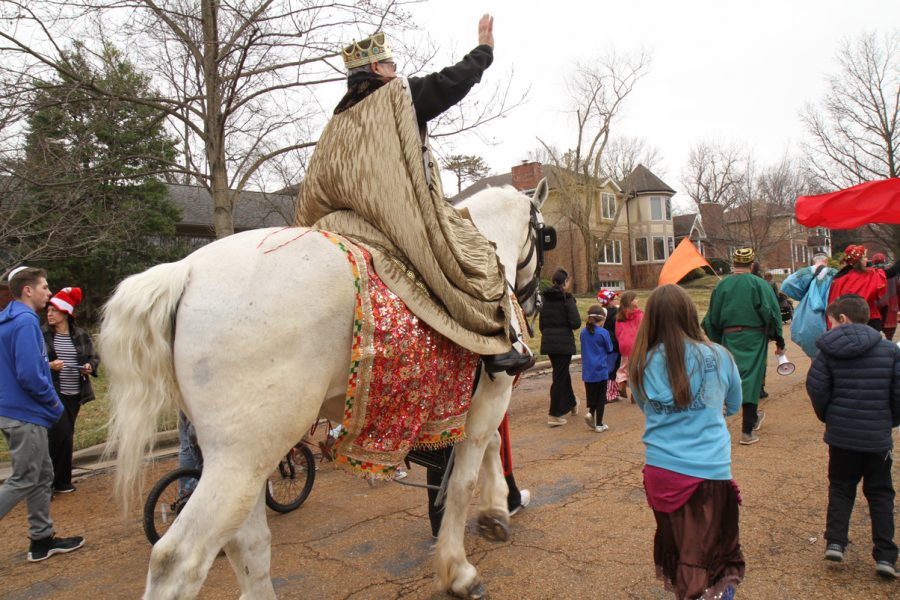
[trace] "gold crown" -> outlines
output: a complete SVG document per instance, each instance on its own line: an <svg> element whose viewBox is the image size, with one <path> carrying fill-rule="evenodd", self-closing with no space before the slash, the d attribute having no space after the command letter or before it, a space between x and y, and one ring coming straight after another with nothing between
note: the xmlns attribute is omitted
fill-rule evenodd
<svg viewBox="0 0 900 600"><path fill-rule="evenodd" d="M381 62L392 58L392 51L383 32L380 32L358 42L355 41L342 50L342 54L345 66L349 70L361 66L370 64L377 61Z"/></svg>
<svg viewBox="0 0 900 600"><path fill-rule="evenodd" d="M752 248L740 248L735 250L733 254L732 259L733 263L744 264L749 264L754 262L755 258L755 254Z"/></svg>

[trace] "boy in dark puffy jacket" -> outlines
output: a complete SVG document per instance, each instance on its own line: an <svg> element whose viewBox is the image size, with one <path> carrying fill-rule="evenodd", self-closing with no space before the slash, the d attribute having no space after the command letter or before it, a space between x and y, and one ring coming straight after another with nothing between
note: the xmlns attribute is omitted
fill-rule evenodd
<svg viewBox="0 0 900 600"><path fill-rule="evenodd" d="M897 578L898 549L893 540L894 534L892 468L892 427L900 425L900 348L882 338L881 334L866 325L870 316L867 301L854 293L838 297L828 307L826 313L833 327L816 341L819 351L808 374L806 384L817 417L826 424L824 438L829 447L829 492L825 537L827 545L825 559L841 562L848 542L849 522L859 481L863 480L863 492L869 504L872 527L873 553L877 574L887 578Z"/></svg>

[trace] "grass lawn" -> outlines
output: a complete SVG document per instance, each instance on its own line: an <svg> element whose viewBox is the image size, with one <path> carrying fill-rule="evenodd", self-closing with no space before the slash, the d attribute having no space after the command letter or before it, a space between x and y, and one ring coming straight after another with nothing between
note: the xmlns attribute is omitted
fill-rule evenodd
<svg viewBox="0 0 900 600"><path fill-rule="evenodd" d="M98 377L91 380L96 395L96 399L82 406L76 422L74 446L75 451L105 442L107 434L108 404L106 390L107 386L104 371L101 363ZM177 423L177 414L173 412L162 416L158 425L159 431L174 429ZM7 444L4 437L0 435L0 462L8 462L9 458Z"/></svg>
<svg viewBox="0 0 900 600"><path fill-rule="evenodd" d="M77 418L74 447L78 450L104 442L106 438L108 411L105 374L101 363L99 377L92 380L97 399L83 406ZM707 311L710 293L718 281L717 277L707 276L683 286L697 306L701 320ZM162 416L158 425L160 431L174 429L177 422L177 414L173 413ZM597 301L594 296L577 298L579 313L584 321L588 308ZM539 354L540 342L540 333L535 322L535 337L528 343L539 360L547 357ZM0 435L0 463L9 460L5 439ZM639 300L642 307L652 290L637 290ZM579 335L575 334L577 352L580 353Z"/></svg>

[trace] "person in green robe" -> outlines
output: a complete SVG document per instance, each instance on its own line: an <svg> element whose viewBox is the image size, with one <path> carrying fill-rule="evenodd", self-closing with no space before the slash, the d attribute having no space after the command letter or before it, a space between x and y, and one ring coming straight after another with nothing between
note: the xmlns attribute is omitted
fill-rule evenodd
<svg viewBox="0 0 900 600"><path fill-rule="evenodd" d="M747 445L760 441L754 432L759 430L765 415L758 407L762 384L765 373L767 348L769 339L774 339L776 343L776 355L784 354L785 343L782 334L782 321L777 297L767 282L751 273L751 266L756 257L752 248L739 248L732 256L733 274L720 281L711 294L708 311L702 323L703 328L711 341L725 346L732 354L738 366L742 383L742 400L743 418L740 444Z"/></svg>

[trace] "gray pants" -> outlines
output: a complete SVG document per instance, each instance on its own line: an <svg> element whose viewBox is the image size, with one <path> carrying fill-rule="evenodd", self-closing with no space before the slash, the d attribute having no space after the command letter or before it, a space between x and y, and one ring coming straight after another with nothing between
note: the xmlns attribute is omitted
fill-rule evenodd
<svg viewBox="0 0 900 600"><path fill-rule="evenodd" d="M0 488L0 520L24 497L27 503L29 526L29 535L32 540L44 539L55 534L49 513L53 475L53 470L48 448L47 428L41 426L0 416L0 427L8 445L13 467L13 473Z"/></svg>

